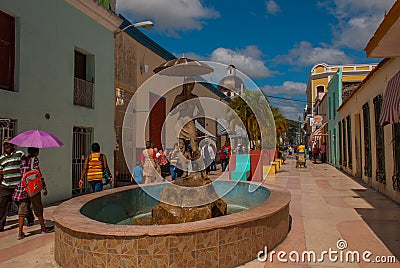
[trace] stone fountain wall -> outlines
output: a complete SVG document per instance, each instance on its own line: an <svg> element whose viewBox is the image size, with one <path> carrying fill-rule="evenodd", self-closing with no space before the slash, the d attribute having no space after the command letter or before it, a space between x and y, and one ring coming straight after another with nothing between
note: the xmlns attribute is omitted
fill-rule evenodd
<svg viewBox="0 0 400 268"><path fill-rule="evenodd" d="M124 189L118 188L72 199L60 205L54 213L55 227L55 260L63 267L191 267L235 267L255 259L259 251L263 250L266 245L271 250L286 238L289 228L289 211L290 193L277 187L269 187L271 191L269 199L259 206L231 215L194 222L156 226L115 225L98 222L88 218L80 213L82 206L91 200ZM132 188L137 186L127 186Z"/></svg>

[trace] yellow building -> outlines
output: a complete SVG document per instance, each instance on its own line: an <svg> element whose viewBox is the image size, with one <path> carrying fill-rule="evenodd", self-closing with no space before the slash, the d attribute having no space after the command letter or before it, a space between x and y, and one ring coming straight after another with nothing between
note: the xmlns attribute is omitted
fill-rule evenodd
<svg viewBox="0 0 400 268"><path fill-rule="evenodd" d="M328 91L328 87L329 83L338 72L340 69L341 75L341 96L338 96L339 101L338 102L340 106L342 100L349 96L356 86L375 68L377 64L358 64L336 65L329 65L325 63L319 63L312 67L310 73L308 80L306 92L307 98L307 104L304 117L305 123L304 131L312 135L306 137L305 143L308 144L315 140L314 134L317 130L319 126L323 126L327 129L328 117L328 113L322 114L318 111L322 109L327 109L327 107L321 107L321 102L324 96ZM323 122L315 123L314 118L315 115L320 115L324 117Z"/></svg>
<svg viewBox="0 0 400 268"><path fill-rule="evenodd" d="M308 81L306 93L307 97L308 114L313 115L314 105L316 101L319 97L318 94L322 93L327 92L329 82L338 70L342 67L342 82L361 82L368 74L371 71L376 67L376 64L359 64L337 65L333 65L331 66L325 63L320 63L312 67Z"/></svg>
<svg viewBox="0 0 400 268"><path fill-rule="evenodd" d="M346 101L339 108L339 128L342 134L340 138L343 145L341 152L342 161L340 165L346 172L363 179L365 183L399 203L400 201L400 115L396 113L400 105L400 38L400 1L396 2L385 18L365 48L368 57L386 57L367 77ZM381 119L383 112L393 112L394 116L383 126Z"/></svg>

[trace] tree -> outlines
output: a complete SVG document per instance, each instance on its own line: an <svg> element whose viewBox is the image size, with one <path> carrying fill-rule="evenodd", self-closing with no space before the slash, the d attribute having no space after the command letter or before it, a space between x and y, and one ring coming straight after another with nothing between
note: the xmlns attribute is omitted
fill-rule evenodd
<svg viewBox="0 0 400 268"><path fill-rule="evenodd" d="M259 91L254 91L246 90L244 94L240 97L235 97L229 105L235 112L245 127L252 147L257 149L266 148L275 148L275 128L273 119L274 113L271 114L268 103L268 99ZM237 118L231 117L233 125L238 125ZM279 111L277 119L281 120L282 115ZM266 144L262 144L263 140ZM251 108L247 105L250 104Z"/></svg>
<svg viewBox="0 0 400 268"><path fill-rule="evenodd" d="M281 145L280 142L279 137L281 137L284 139L285 139L289 129L289 120L285 118L278 107L271 107L271 110L273 114L275 123L277 140L277 146Z"/></svg>

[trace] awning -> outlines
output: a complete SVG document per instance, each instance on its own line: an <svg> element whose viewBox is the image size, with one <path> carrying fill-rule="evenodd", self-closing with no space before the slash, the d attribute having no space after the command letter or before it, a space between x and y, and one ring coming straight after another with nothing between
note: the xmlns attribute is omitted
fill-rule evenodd
<svg viewBox="0 0 400 268"><path fill-rule="evenodd" d="M383 100L381 113L380 117L379 122L382 126L389 124L400 123L400 70L396 75L389 80Z"/></svg>
<svg viewBox="0 0 400 268"><path fill-rule="evenodd" d="M229 124L226 119L221 118L217 118L217 135L220 136L224 135L228 135Z"/></svg>
<svg viewBox="0 0 400 268"><path fill-rule="evenodd" d="M198 130L210 137L215 138L216 138L213 134L208 131L200 125L196 119L195 121L195 125Z"/></svg>
<svg viewBox="0 0 400 268"><path fill-rule="evenodd" d="M321 127L317 129L312 133L311 138L313 140L321 140L321 137L327 135L327 133L324 133L323 135L323 130L324 126L328 123L326 122L324 123L323 123Z"/></svg>

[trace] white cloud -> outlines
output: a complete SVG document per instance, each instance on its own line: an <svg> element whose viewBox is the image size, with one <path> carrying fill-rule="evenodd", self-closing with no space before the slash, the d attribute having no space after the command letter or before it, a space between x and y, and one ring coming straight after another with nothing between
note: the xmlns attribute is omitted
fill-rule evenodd
<svg viewBox="0 0 400 268"><path fill-rule="evenodd" d="M331 0L329 1L323 1L319 2L320 6L324 7L336 17L338 21L337 25L333 29L333 35L334 37L333 42L335 46L341 46L361 50L363 49L378 27L384 16L385 11L389 11L395 0L365 0L359 1L335 0L333 5Z"/></svg>
<svg viewBox="0 0 400 268"><path fill-rule="evenodd" d="M232 64L239 70L248 76L254 78L262 78L267 77L272 75L272 72L265 66L263 61L259 59L262 55L262 52L255 46L248 46L241 50L233 50L225 48L218 48L214 50L209 58L212 61L223 63L228 65Z"/></svg>
<svg viewBox="0 0 400 268"><path fill-rule="evenodd" d="M330 64L344 64L349 63L353 61L353 59L345 54L344 51L335 48L321 47L313 47L310 42L302 41L297 45L289 51L288 55L278 55L274 60L275 62L280 63L285 63L290 64L296 66L308 66L313 65L317 63L324 62Z"/></svg>
<svg viewBox="0 0 400 268"><path fill-rule="evenodd" d="M201 30L206 19L211 19L219 17L219 13L211 7L207 7L202 4L200 0L134 0L136 1L128 0L117 0L117 9L119 13L129 14L131 16L137 21L144 20L154 20L156 24L155 28L172 35L176 35L177 31L194 30Z"/></svg>
<svg viewBox="0 0 400 268"><path fill-rule="evenodd" d="M269 86L269 85L262 87L262 91L266 93L268 95L276 95L278 94L287 96L291 97L292 96L304 96L306 91L307 84L299 82L289 81L285 81L282 85L278 86Z"/></svg>
<svg viewBox="0 0 400 268"><path fill-rule="evenodd" d="M271 106L278 107L283 115L288 119L294 120L298 120L299 114L302 118L305 105L302 103L294 103L294 102L279 100L281 101L271 101L270 99L270 102Z"/></svg>
<svg viewBox="0 0 400 268"><path fill-rule="evenodd" d="M273 0L269 0L265 2L266 9L268 14L272 15L276 15L277 13L281 12L281 10L277 3Z"/></svg>
<svg viewBox="0 0 400 268"><path fill-rule="evenodd" d="M265 94L268 98L271 106L278 107L286 118L294 120L297 120L299 115L302 115L306 102L305 97L305 93L307 85L305 83L290 81L285 81L282 85L278 86L271 86L267 85L261 88L261 89Z"/></svg>

